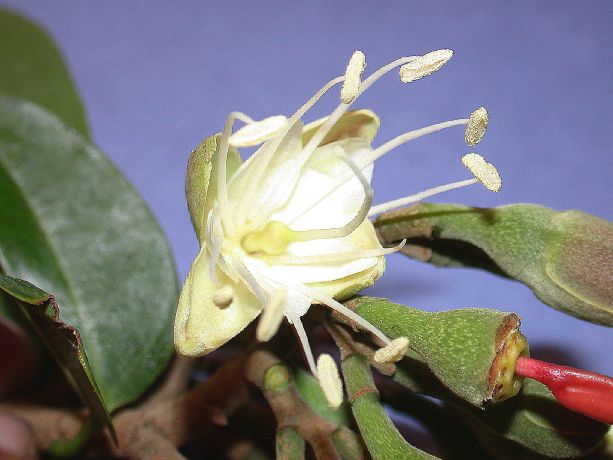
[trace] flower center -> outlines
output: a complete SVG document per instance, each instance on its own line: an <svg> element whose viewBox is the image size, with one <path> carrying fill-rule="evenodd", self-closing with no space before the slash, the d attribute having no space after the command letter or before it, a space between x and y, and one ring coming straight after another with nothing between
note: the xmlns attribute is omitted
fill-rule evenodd
<svg viewBox="0 0 613 460"><path fill-rule="evenodd" d="M280 221L270 221L264 228L258 231L249 233L244 236L241 242L242 247L245 252L250 255L260 255L277 256L283 254L286 250L288 245L296 240L294 231L289 228L286 224Z"/></svg>

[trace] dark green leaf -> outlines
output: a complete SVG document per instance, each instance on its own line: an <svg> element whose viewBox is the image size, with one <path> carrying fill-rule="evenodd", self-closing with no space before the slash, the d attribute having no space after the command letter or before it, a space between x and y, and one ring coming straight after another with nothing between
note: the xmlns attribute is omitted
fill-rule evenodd
<svg viewBox="0 0 613 460"><path fill-rule="evenodd" d="M34 328L39 334L53 354L61 368L85 404L90 408L92 416L98 423L106 425L113 432L111 419L101 397L91 372L78 330L62 321L60 317L60 309L54 297L26 281L0 274L0 290L17 300Z"/></svg>
<svg viewBox="0 0 613 460"><path fill-rule="evenodd" d="M0 264L6 273L31 282L54 295L62 309L62 320L79 331L94 376L106 405L112 410L137 398L149 387L166 365L172 351L172 319L177 297L177 283L169 248L154 218L142 200L106 157L73 131L65 127L55 116L32 104L0 96L0 242Z"/></svg>
<svg viewBox="0 0 613 460"><path fill-rule="evenodd" d="M489 209L477 208L460 205L422 203L412 207L387 213L377 218L375 223L380 237L386 245L407 238L409 242L402 251L409 256L441 266L467 266L484 268L518 280L529 286L544 303L572 315L593 322L613 327L613 224L580 211L559 212L537 205L518 204Z"/></svg>
<svg viewBox="0 0 613 460"><path fill-rule="evenodd" d="M41 27L9 11L0 9L0 70L0 94L25 99L38 104L56 115L66 124L86 137L89 136L85 113L76 90L59 51L53 41Z"/></svg>

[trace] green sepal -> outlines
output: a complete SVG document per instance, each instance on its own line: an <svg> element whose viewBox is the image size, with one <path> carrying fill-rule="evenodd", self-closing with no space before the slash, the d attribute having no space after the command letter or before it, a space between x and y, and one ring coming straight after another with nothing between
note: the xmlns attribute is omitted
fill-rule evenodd
<svg viewBox="0 0 613 460"><path fill-rule="evenodd" d="M483 268L518 280L529 286L540 300L553 307L574 316L596 323L613 327L613 224L609 222L579 211L558 212L541 206L526 204L510 205L489 209L449 204L422 203L415 206L384 214L376 219L375 226L383 243L389 245L408 237L408 242L402 252L414 258L441 266L466 266Z"/></svg>
<svg viewBox="0 0 613 460"><path fill-rule="evenodd" d="M185 183L185 190L190 217L199 242L202 244L206 236L207 217L214 203L217 193L217 162L221 133L205 138L192 152L188 161ZM228 151L227 172L228 180L243 162L236 148L229 147Z"/></svg>
<svg viewBox="0 0 613 460"><path fill-rule="evenodd" d="M519 327L519 318L515 314L491 309L473 308L452 310L440 312L428 312L393 303L386 299L366 297L358 297L348 303L348 306L391 338L406 337L409 341L409 347L419 354L435 376L448 388L461 398L478 407L482 407L494 399L497 371L495 366L497 359L502 353L507 340Z"/></svg>

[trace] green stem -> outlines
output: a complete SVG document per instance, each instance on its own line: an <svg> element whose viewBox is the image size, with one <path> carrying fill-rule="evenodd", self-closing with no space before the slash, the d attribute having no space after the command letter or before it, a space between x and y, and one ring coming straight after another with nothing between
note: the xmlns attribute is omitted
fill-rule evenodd
<svg viewBox="0 0 613 460"><path fill-rule="evenodd" d="M89 416L84 422L80 431L75 437L68 439L56 440L51 443L48 449L49 454L54 457L65 458L75 456L80 451L90 438L97 425L93 417Z"/></svg>
<svg viewBox="0 0 613 460"><path fill-rule="evenodd" d="M276 434L276 458L279 460L303 460L305 457L305 444L304 440L294 428L289 426L286 426L279 429Z"/></svg>
<svg viewBox="0 0 613 460"><path fill-rule="evenodd" d="M437 458L411 445L402 437L385 411L380 401L378 392L374 385L368 362L363 356L353 354L342 361L342 369L353 413L369 451L374 460L383 459L393 459L397 458L414 460L433 459Z"/></svg>
<svg viewBox="0 0 613 460"><path fill-rule="evenodd" d="M359 437L351 430L345 426L340 426L332 435L333 442L342 459L353 460L363 460L367 458L363 445Z"/></svg>

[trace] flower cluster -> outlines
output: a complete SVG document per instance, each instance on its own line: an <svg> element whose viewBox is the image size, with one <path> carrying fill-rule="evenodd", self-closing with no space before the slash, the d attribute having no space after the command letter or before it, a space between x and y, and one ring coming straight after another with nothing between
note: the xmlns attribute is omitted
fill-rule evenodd
<svg viewBox="0 0 613 460"><path fill-rule="evenodd" d="M285 317L294 327L312 373L318 378L331 405L337 406L342 400L342 386L333 360L328 355L320 356L316 365L301 318L313 303L322 304L341 313L380 339L386 345L374 355L377 361L388 362L400 359L409 346L406 337L393 340L339 302L374 283L384 272L384 255L400 250L404 243L392 248L383 248L368 217L456 188L479 183L496 192L502 183L496 169L475 152L465 155L462 160L475 177L429 189L413 195L373 206L373 192L370 185L375 161L387 153L413 139L454 126L466 126L465 140L471 147L480 141L487 127L488 117L485 108L476 109L468 118L452 120L405 133L375 148L371 144L379 126L378 117L368 110L348 111L354 101L382 76L399 67L402 82L409 83L439 70L452 56L451 50L439 50L420 56L410 56L393 61L362 80L365 63L364 53L355 51L344 74L327 83L291 117L277 116L257 121L237 111L229 115L213 159L214 169L207 193L206 236L184 284L175 320L175 345L179 353L189 356L199 356L214 350L232 338L260 315L256 333L258 340L267 341L273 336ZM341 104L326 118L304 125L302 117L327 91L341 84ZM228 165L228 149L260 145L259 149L233 172ZM236 120L245 124L234 132L233 127Z"/></svg>

